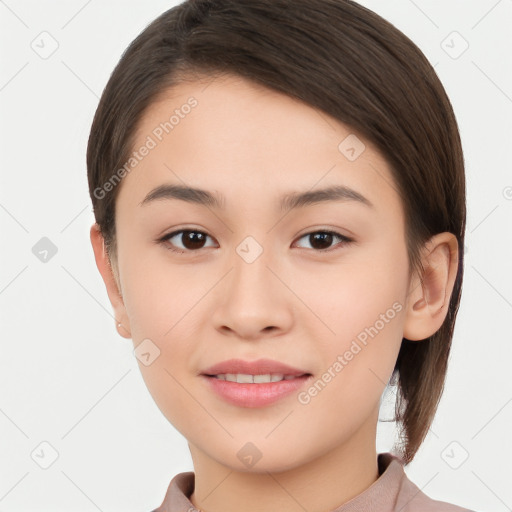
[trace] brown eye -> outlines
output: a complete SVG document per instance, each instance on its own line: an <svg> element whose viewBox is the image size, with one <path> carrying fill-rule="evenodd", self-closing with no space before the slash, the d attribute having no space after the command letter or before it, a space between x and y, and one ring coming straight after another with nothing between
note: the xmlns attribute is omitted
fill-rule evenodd
<svg viewBox="0 0 512 512"><path fill-rule="evenodd" d="M203 232L196 230L178 230L164 236L160 241L169 249L175 252L180 253L193 252L210 246L205 245L210 236ZM317 252L328 251L336 240L338 240L338 245L344 246L353 240L333 231L325 230L323 231L318 231L305 234L299 239L307 239L311 248Z"/></svg>
<svg viewBox="0 0 512 512"><path fill-rule="evenodd" d="M333 239L333 235L329 233L315 233L309 235L309 239L311 244L313 248L318 249L325 249L331 246Z"/></svg>
<svg viewBox="0 0 512 512"><path fill-rule="evenodd" d="M207 239L210 238L207 234L196 230L180 230L165 236L161 241L171 245L170 249L181 253L189 251L193 251L204 248Z"/></svg>
<svg viewBox="0 0 512 512"><path fill-rule="evenodd" d="M333 231L318 231L314 232L308 233L300 237L307 239L312 249L316 249L318 251L324 251L329 249L333 243L337 239L341 241L338 245L345 245L351 242L351 239Z"/></svg>

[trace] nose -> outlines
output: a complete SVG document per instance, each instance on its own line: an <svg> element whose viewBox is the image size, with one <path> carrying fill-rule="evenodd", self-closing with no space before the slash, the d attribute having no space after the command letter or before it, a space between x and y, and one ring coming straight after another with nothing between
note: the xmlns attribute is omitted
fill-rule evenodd
<svg viewBox="0 0 512 512"><path fill-rule="evenodd" d="M270 257L270 251L265 250L253 261L244 257L243 253L236 252L231 260L231 270L224 278L222 284L218 289L216 298L217 302L213 316L215 328L225 334L249 340L255 340L264 337L273 337L289 330L293 322L293 293L285 286L287 281L283 265L276 265L276 260Z"/></svg>

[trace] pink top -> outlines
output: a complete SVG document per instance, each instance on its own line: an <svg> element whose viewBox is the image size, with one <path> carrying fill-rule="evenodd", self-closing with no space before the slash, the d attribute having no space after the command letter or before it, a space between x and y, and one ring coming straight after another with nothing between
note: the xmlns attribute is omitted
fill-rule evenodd
<svg viewBox="0 0 512 512"><path fill-rule="evenodd" d="M379 478L368 488L360 494L331 512L473 512L467 509L439 501L433 500L423 493L415 484L410 481L404 471L402 464L398 458L389 453L378 454ZM198 512L189 500L194 488L194 472L185 472L177 475L171 480L165 497L161 506L151 512Z"/></svg>

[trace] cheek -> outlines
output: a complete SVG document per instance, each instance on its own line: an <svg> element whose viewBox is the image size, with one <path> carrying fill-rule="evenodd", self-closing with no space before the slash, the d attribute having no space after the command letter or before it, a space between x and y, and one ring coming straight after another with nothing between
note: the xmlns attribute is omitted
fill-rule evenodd
<svg viewBox="0 0 512 512"><path fill-rule="evenodd" d="M319 371L323 376L318 389L330 388L330 392L322 393L321 401L336 403L340 406L350 404L354 405L377 401L393 370L402 340L405 309L405 299L408 281L406 253L402 254L395 253L386 258L361 260L357 263L329 267L323 274L316 272L314 277L304 274L297 291L310 310L303 313L312 319L304 324L310 329L309 338L314 339L317 353L321 355ZM311 312L315 312L316 320Z"/></svg>
<svg viewBox="0 0 512 512"><path fill-rule="evenodd" d="M187 383L191 378L191 368L195 355L194 341L199 340L199 334L194 331L201 322L193 322L194 316L199 311L198 302L211 286L200 282L185 274L168 268L166 272L153 265L126 273L125 304L130 323L134 346L149 347L149 351L158 355L148 366L138 359L139 368L144 381L156 404L171 424L185 436L193 427L193 417L202 414L201 410L194 410L194 403L187 392ZM188 410L191 414L182 414Z"/></svg>
<svg viewBox="0 0 512 512"><path fill-rule="evenodd" d="M408 281L406 263L397 266L390 258L387 262L382 259L378 261L361 261L337 266L331 265L316 269L315 272L301 272L301 278L296 280L294 291L308 309L308 318L312 318L312 312L317 316L319 322L308 321L307 324L317 330L317 337L320 332L327 346L333 345L336 349L340 348L334 341L351 339L375 325L379 331L399 330L403 318L398 313L403 310ZM321 332L322 322L324 326Z"/></svg>
<svg viewBox="0 0 512 512"><path fill-rule="evenodd" d="M125 257L120 268L122 279L124 300L134 340L150 337L163 340L175 338L194 314L196 305L207 295L212 286L218 279L217 275L210 270L202 272L193 265L184 265L169 263L164 257L150 258L134 251L131 255Z"/></svg>
<svg viewBox="0 0 512 512"><path fill-rule="evenodd" d="M333 330L334 335L321 325L316 328L315 346L321 357L317 372L310 385L298 398L305 415L305 422L311 429L322 428L326 437L345 438L354 434L361 425L378 410L383 391L393 371L402 339L404 310L399 290L393 281L388 287L353 275L346 279L344 288L331 285L327 294L311 302L311 309L319 311L322 303L329 304L324 310L322 319ZM337 431L332 433L327 426L318 426L321 417L326 425L336 424Z"/></svg>

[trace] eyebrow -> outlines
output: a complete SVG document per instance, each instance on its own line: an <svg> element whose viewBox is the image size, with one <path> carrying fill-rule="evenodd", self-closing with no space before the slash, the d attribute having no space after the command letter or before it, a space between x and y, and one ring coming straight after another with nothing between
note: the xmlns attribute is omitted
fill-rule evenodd
<svg viewBox="0 0 512 512"><path fill-rule="evenodd" d="M327 188L303 192L294 192L286 194L280 198L279 206L281 210L288 210L305 207L315 204L334 201L353 201L358 202L370 208L374 208L374 204L358 192L346 186L340 185L334 185ZM165 184L157 187L150 191L139 205L143 206L158 200L169 200L176 199L217 209L224 209L225 199L221 194L212 192L202 189L176 184Z"/></svg>

